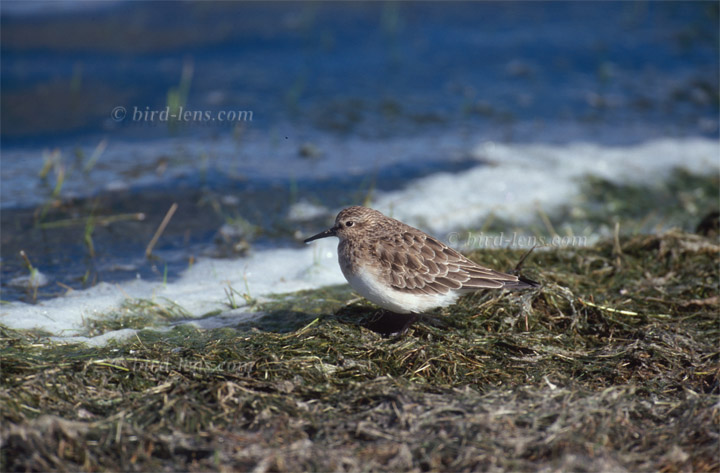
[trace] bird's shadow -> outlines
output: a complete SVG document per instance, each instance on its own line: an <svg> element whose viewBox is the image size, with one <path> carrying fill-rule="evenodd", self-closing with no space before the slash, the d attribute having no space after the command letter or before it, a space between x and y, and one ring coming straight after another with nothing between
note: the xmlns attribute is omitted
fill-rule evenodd
<svg viewBox="0 0 720 473"><path fill-rule="evenodd" d="M339 322L365 328L374 332L386 338L405 334L411 326L417 323L442 328L446 328L450 325L447 320L439 316L428 314L403 314L391 312L383 309L378 309L360 305L353 305L344 307L331 316Z"/></svg>
<svg viewBox="0 0 720 473"><path fill-rule="evenodd" d="M240 330L254 330L263 332L284 333L290 333L301 329L309 324L318 318L322 319L326 316L294 310L281 310L266 311L260 317L235 325L234 328Z"/></svg>
<svg viewBox="0 0 720 473"><path fill-rule="evenodd" d="M299 311L287 310L278 310L268 312L256 319L238 324L234 328L242 330L255 330L264 332L287 333L299 330L311 323L316 319L323 321L333 321L343 324L367 329L387 338L400 335L404 335L413 324L420 323L436 327L445 328L449 326L447 320L437 316L425 314L400 314L366 306L353 304L342 308L334 313L321 315Z"/></svg>

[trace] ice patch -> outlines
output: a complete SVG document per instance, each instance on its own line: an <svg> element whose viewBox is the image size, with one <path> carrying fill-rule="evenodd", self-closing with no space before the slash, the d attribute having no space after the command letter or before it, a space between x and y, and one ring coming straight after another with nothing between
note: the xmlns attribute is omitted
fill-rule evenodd
<svg viewBox="0 0 720 473"><path fill-rule="evenodd" d="M90 346L102 346L106 344L110 341L124 341L134 336L139 330L127 328L108 332L94 337L77 336L63 337L51 337L51 340L58 342L69 343L84 343Z"/></svg>
<svg viewBox="0 0 720 473"><path fill-rule="evenodd" d="M486 144L475 149L475 155L491 165L474 168L461 174L440 173L415 180L404 189L378 195L374 207L387 214L439 236L477 221L492 212L496 215L510 221L523 222L536 215L538 205L547 213L564 204L570 203L579 196L581 177L593 175L617 182L651 183L659 181L679 166L695 173L720 172L720 145L717 141L698 138L681 140L670 139L653 141L634 146L610 147L595 144L581 143L562 146L541 144L532 145Z"/></svg>
<svg viewBox="0 0 720 473"><path fill-rule="evenodd" d="M234 260L202 259L185 271L177 281L167 284L137 280L119 284L101 283L94 287L83 291L74 291L65 296L43 301L35 305L18 302L3 305L0 311L0 323L14 329L39 329L70 340L87 341L86 336L85 320L98 318L117 310L125 299L145 299L160 303L173 303L197 318L214 311L223 311L222 317L218 316L209 321L198 320L196 325L207 328L218 326L221 320L227 321L226 325L240 322L246 319L230 311L225 291L229 286L240 293L249 292L250 297L259 298L274 293L291 292L345 282L337 262L336 249L337 239L329 239L301 249L281 249L258 252L245 258ZM238 296L235 301L243 303L243 299Z"/></svg>
<svg viewBox="0 0 720 473"><path fill-rule="evenodd" d="M326 207L310 203L306 201L301 201L291 205L288 214L288 220L295 222L300 222L309 220L327 215L328 211Z"/></svg>

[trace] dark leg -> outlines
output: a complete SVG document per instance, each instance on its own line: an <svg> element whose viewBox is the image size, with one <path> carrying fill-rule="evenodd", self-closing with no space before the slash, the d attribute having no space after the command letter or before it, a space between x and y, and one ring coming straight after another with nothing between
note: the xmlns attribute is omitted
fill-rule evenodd
<svg viewBox="0 0 720 473"><path fill-rule="evenodd" d="M415 322L421 317L417 314L400 314L382 310L367 321L364 325L367 328L387 338L395 334L402 334Z"/></svg>

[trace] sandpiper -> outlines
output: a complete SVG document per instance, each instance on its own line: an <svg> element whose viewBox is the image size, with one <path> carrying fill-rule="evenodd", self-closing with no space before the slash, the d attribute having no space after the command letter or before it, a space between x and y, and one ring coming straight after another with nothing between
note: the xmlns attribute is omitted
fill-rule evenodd
<svg viewBox="0 0 720 473"><path fill-rule="evenodd" d="M401 314L421 314L434 308L447 306L454 303L460 295L481 289L524 288L537 287L537 283L518 276L496 271L479 265L438 240L415 228L372 209L353 205L341 211L337 216L333 227L303 241L307 243L317 239L333 236L339 237L338 259L343 274L354 290L367 299L389 311Z"/></svg>

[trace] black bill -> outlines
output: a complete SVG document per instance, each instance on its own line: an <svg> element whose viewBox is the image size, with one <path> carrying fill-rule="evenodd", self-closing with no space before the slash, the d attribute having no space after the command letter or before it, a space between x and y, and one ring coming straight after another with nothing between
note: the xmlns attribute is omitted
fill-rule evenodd
<svg viewBox="0 0 720 473"><path fill-rule="evenodd" d="M336 236L336 231L335 227L329 229L315 235L304 240L304 243L308 243L315 240L332 236Z"/></svg>

